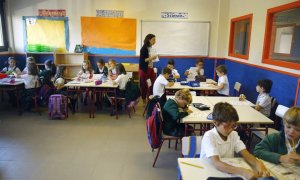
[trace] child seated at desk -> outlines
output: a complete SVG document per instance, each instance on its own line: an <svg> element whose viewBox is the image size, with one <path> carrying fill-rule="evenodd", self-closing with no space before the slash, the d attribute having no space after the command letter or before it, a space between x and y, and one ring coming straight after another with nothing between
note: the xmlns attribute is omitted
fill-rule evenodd
<svg viewBox="0 0 300 180"><path fill-rule="evenodd" d="M108 62L108 73L109 77L111 80L115 80L117 77L116 65L117 65L116 61L112 59L111 58Z"/></svg>
<svg viewBox="0 0 300 180"><path fill-rule="evenodd" d="M215 87L219 90L217 90L219 96L229 96L229 82L227 76L227 69L225 65L221 65L216 68L217 77L218 76L219 78L217 84L212 82L207 82L207 83L212 85L209 86Z"/></svg>
<svg viewBox="0 0 300 180"><path fill-rule="evenodd" d="M164 90L165 86L166 86L170 87L174 85L174 82L170 82L167 80L171 74L172 72L170 68L166 67L162 70L162 74L159 75L155 81L153 87L153 96L157 96L161 97L164 93Z"/></svg>
<svg viewBox="0 0 300 180"><path fill-rule="evenodd" d="M271 108L271 97L269 96L270 90L271 92L272 84L273 84L271 80L267 79L263 79L258 81L256 86L256 90L259 94L257 99L255 109L259 111L263 114L268 117L270 116Z"/></svg>
<svg viewBox="0 0 300 180"><path fill-rule="evenodd" d="M45 69L39 73L39 76L41 80L42 78L42 82L43 86L45 84L49 86L50 87L54 87L52 80L52 79L55 74L55 65L54 65L52 60L46 60L44 64L45 64Z"/></svg>
<svg viewBox="0 0 300 180"><path fill-rule="evenodd" d="M1 72L4 73L8 74L10 75L14 73L18 74L22 74L21 73L20 69L16 66L16 59L13 57L9 57L7 62L7 64L8 62L7 67L4 67Z"/></svg>
<svg viewBox="0 0 300 180"><path fill-rule="evenodd" d="M278 133L269 134L258 144L255 146L254 153L257 157L269 162L278 164L279 163L288 163L300 165L300 162L300 109L299 107L292 107L284 114L283 119L284 129Z"/></svg>
<svg viewBox="0 0 300 180"><path fill-rule="evenodd" d="M196 80L196 76L204 76L203 61L203 60L204 59L200 58L198 59L197 59L196 63L196 67L190 67L190 69L186 70L184 74L186 77L187 75L187 79L195 81L193 80Z"/></svg>
<svg viewBox="0 0 300 180"><path fill-rule="evenodd" d="M79 72L77 75L78 78L87 79L91 79L93 76L93 70L92 70L90 62L88 60L84 60L82 64L82 70L80 71Z"/></svg>
<svg viewBox="0 0 300 180"><path fill-rule="evenodd" d="M94 74L103 74L106 78L108 75L108 69L105 65L105 63L103 59L101 59L97 61L97 67L95 71L94 70Z"/></svg>
<svg viewBox="0 0 300 180"><path fill-rule="evenodd" d="M117 84L119 85L117 93L118 98L119 97L125 97L125 88L127 83L129 79L129 77L122 63L120 63L116 65L116 72L118 75L116 79L111 81L114 83L112 84Z"/></svg>
<svg viewBox="0 0 300 180"><path fill-rule="evenodd" d="M24 80L25 89L23 92L21 101L22 103L22 105L26 111L30 111L30 110L32 106L32 98L35 94L37 90L36 88L39 88L40 86L38 74L38 69L36 63L34 63L29 62L26 66L28 71L27 74L19 75L15 73L14 74L15 77L20 78Z"/></svg>
<svg viewBox="0 0 300 180"><path fill-rule="evenodd" d="M30 63L36 63L35 58L33 57L27 57L26 60L26 66L21 73L23 76L23 74L27 74L28 72L27 64ZM39 69L38 70L39 72Z"/></svg>
<svg viewBox="0 0 300 180"><path fill-rule="evenodd" d="M187 89L183 89L178 91L175 94L175 99L171 98L167 100L163 107L162 113L164 121L163 122L163 130L164 134L172 136L181 137L185 136L185 125L179 122L181 121L179 120L193 112L188 107L188 106L192 101L192 96L189 90ZM188 128L188 135L190 135L193 130L193 129L190 125Z"/></svg>
<svg viewBox="0 0 300 180"><path fill-rule="evenodd" d="M172 72L170 78L172 78L176 80L176 79L180 78L180 74L178 72L174 67L175 63L173 59L169 59L168 61L168 65L167 66Z"/></svg>
<svg viewBox="0 0 300 180"><path fill-rule="evenodd" d="M215 105L212 113L214 128L206 132L205 133L202 140L200 158L209 158L214 166L219 170L228 173L233 174L240 175L248 179L252 179L260 177L268 177L269 173L263 163L257 159L247 151L245 145L240 139L237 132L233 130L237 127L237 122L239 119L236 109L231 105L227 103L220 102ZM239 167L232 166L228 164L221 161L221 158L233 158L235 153L239 153L244 159L252 168L254 171L246 169Z"/></svg>

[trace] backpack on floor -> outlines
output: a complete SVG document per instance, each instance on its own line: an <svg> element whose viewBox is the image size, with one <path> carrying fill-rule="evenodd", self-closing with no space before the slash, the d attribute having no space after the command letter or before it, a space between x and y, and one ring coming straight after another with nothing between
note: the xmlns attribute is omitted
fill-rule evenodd
<svg viewBox="0 0 300 180"><path fill-rule="evenodd" d="M62 119L66 119L68 116L68 100L66 96L59 94L53 94L55 95L51 95L49 99L49 104L48 106L49 110L49 114L48 112L49 119L53 119L57 118Z"/></svg>
<svg viewBox="0 0 300 180"><path fill-rule="evenodd" d="M160 129L161 125L159 118L158 112L158 108L155 106L153 110L152 114L147 120L146 124L148 140L151 147L153 149L159 148L162 142L162 137L160 133Z"/></svg>

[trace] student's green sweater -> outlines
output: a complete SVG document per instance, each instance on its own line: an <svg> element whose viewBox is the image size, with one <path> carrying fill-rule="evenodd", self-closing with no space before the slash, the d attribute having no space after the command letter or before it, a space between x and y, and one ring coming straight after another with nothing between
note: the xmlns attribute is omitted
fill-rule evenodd
<svg viewBox="0 0 300 180"><path fill-rule="evenodd" d="M178 122L180 119L188 115L188 113L186 112L179 112L178 106L174 99L168 99L163 108L163 110L162 112L164 121L163 126L163 130L165 134L172 134L172 133L177 127L181 125L180 122Z"/></svg>
<svg viewBox="0 0 300 180"><path fill-rule="evenodd" d="M279 132L281 133L276 133L268 135L258 144L256 146L254 150L254 155L261 159L272 163L276 163L276 164L280 163L279 159L281 155L284 155L288 153L285 141L285 135L284 131ZM296 151L299 155L300 153L300 147L299 145L296 149Z"/></svg>

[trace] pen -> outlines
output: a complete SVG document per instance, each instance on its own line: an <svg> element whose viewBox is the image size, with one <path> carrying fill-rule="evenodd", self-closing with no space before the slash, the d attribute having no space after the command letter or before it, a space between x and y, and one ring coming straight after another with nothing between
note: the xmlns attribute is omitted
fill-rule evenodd
<svg viewBox="0 0 300 180"><path fill-rule="evenodd" d="M203 169L204 167L192 164L184 162L180 162L183 164L184 164L195 167Z"/></svg>

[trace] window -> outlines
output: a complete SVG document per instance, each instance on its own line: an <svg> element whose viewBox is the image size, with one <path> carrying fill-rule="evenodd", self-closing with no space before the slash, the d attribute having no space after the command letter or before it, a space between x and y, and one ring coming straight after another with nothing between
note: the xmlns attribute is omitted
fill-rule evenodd
<svg viewBox="0 0 300 180"><path fill-rule="evenodd" d="M0 0L0 28L1 29L0 32L0 51L7 51L8 49L8 44L6 31L5 20L4 5L4 1L2 0Z"/></svg>
<svg viewBox="0 0 300 180"><path fill-rule="evenodd" d="M263 63L300 70L300 1L295 2L291 3L285 5L269 9L268 8L267 14L266 27L264 44L263 55Z"/></svg>
<svg viewBox="0 0 300 180"><path fill-rule="evenodd" d="M229 51L228 55L231 56L248 60L249 56L250 39L251 35L252 15L253 14L249 14L241 17L235 18L231 20L230 35L229 47Z"/></svg>

